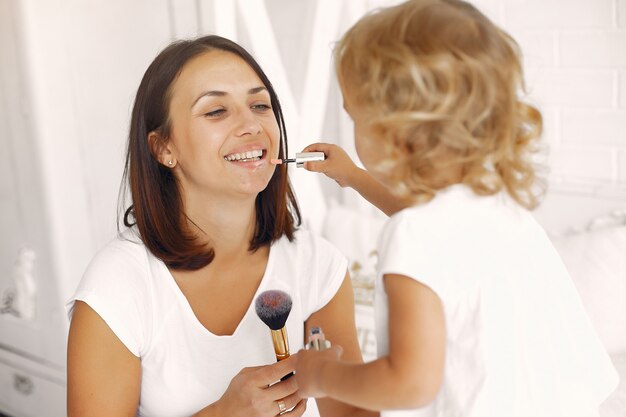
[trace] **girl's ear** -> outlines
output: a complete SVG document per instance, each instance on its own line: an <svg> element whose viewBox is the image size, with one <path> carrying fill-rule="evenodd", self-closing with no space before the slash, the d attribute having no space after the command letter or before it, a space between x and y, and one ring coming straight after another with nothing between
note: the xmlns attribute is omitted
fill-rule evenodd
<svg viewBox="0 0 626 417"><path fill-rule="evenodd" d="M148 142L149 148L154 158L158 160L161 164L168 168L174 168L177 162L174 153L171 148L171 144L170 141L162 137L159 133L155 131L151 131L148 135Z"/></svg>

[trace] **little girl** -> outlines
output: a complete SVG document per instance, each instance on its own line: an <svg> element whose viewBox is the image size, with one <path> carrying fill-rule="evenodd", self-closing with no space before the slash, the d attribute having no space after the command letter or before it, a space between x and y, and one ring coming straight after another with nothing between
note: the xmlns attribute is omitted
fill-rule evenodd
<svg viewBox="0 0 626 417"><path fill-rule="evenodd" d="M365 16L344 35L335 51L336 68L344 99L344 107L353 120L356 150L367 171L358 169L340 148L326 144L309 145L306 151L325 151L327 161L306 164L309 170L323 172L343 186L351 186L386 213L392 215L379 240L379 262L376 286L376 318L379 358L371 363L359 364L339 361L340 347L323 352L300 351L295 374L301 396L328 397L372 410L405 410L382 413L386 416L505 417L596 417L599 405L617 385L617 376L584 311L571 279L542 228L535 222L529 211L537 205L540 188L530 158L541 132L541 114L518 98L523 85L519 49L513 39L468 3L458 0L413 0Z"/></svg>

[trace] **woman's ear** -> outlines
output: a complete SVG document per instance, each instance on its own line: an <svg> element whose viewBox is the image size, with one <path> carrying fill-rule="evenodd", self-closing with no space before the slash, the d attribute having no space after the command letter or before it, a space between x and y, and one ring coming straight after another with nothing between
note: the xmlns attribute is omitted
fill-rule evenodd
<svg viewBox="0 0 626 417"><path fill-rule="evenodd" d="M174 168L177 162L174 154L172 151L170 141L162 137L159 133L155 131L151 131L148 135L148 144L151 152L154 157L163 165L168 168Z"/></svg>

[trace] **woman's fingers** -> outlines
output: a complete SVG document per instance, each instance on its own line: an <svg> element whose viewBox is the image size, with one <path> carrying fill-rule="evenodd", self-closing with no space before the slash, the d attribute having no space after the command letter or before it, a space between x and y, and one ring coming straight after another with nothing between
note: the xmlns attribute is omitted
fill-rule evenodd
<svg viewBox="0 0 626 417"><path fill-rule="evenodd" d="M271 409L276 409L281 412L292 409L299 403L302 398L297 394L298 387L296 378L293 377L280 381L264 389L264 396L271 400ZM292 367L287 369L295 370L295 360L291 358Z"/></svg>
<svg viewBox="0 0 626 417"><path fill-rule="evenodd" d="M290 414L295 411L294 415L301 415L300 408L296 407L300 399L296 378L292 377L281 381L282 377L294 371L297 360L295 355L280 362L262 366L244 368L232 379L227 390L219 400L220 404L221 415L227 415L231 417L272 417L295 407Z"/></svg>
<svg viewBox="0 0 626 417"><path fill-rule="evenodd" d="M287 414L291 417L298 417L303 415L306 410L307 403L307 399L301 399L297 404L295 408Z"/></svg>
<svg viewBox="0 0 626 417"><path fill-rule="evenodd" d="M285 380L277 383L267 388L266 391L270 398L277 400L284 398L297 392L298 386L296 379L292 377Z"/></svg>
<svg viewBox="0 0 626 417"><path fill-rule="evenodd" d="M290 357L281 361L271 365L265 366L259 369L255 376L255 380L258 387L266 387L269 385L274 383L295 370L296 361L294 357Z"/></svg>
<svg viewBox="0 0 626 417"><path fill-rule="evenodd" d="M294 409L304 400L295 393L286 397L275 400L270 404L270 408L269 412L277 412L275 414L284 413L288 410L292 410L288 413L291 415L295 410L296 414L298 412Z"/></svg>

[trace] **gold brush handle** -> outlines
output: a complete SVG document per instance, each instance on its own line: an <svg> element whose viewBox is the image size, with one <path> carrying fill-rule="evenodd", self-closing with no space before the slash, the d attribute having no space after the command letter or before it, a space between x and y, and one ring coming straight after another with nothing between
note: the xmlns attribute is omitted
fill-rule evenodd
<svg viewBox="0 0 626 417"><path fill-rule="evenodd" d="M286 326L278 330L271 330L272 339L277 360L280 361L285 359L290 356L289 351L289 347Z"/></svg>

